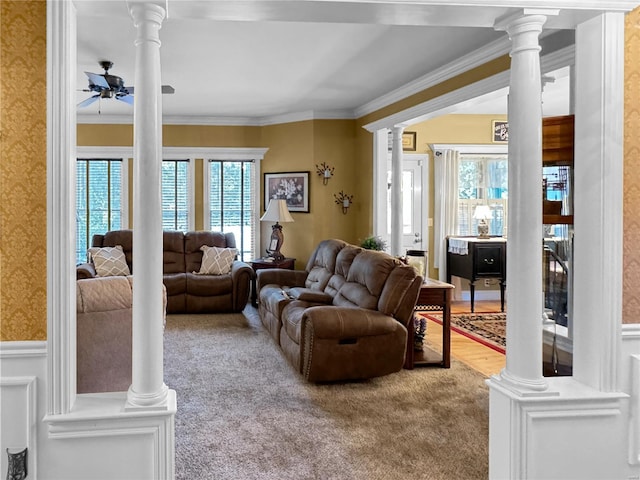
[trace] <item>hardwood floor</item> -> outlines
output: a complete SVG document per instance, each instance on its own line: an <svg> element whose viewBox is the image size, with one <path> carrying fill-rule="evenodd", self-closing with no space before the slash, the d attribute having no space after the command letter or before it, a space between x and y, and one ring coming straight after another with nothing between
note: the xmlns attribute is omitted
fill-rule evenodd
<svg viewBox="0 0 640 480"><path fill-rule="evenodd" d="M498 352L453 331L451 333L451 356L487 376L499 373L505 367L505 355ZM432 349L441 351L442 327L437 323L432 321L428 321L426 339ZM500 312L500 301L475 301L475 312ZM462 302L453 301L451 309L452 313L462 313L470 311L469 302L460 301Z"/></svg>

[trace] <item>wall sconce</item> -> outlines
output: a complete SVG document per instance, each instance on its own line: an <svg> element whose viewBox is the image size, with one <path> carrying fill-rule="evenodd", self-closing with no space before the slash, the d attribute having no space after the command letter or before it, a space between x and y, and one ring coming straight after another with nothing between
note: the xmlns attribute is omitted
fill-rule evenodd
<svg viewBox="0 0 640 480"><path fill-rule="evenodd" d="M327 185L329 180L333 175L333 174L335 167L331 167L323 162L322 164L318 165L316 163L317 173L317 174L323 178L323 185Z"/></svg>
<svg viewBox="0 0 640 480"><path fill-rule="evenodd" d="M346 214L353 201L353 195L348 195L341 191L338 195L334 194L335 203L342 206L342 214Z"/></svg>

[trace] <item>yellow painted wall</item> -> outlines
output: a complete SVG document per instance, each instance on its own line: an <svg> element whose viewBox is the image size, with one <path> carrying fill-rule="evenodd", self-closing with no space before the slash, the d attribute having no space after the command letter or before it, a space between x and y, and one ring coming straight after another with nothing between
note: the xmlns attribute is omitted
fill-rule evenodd
<svg viewBox="0 0 640 480"><path fill-rule="evenodd" d="M297 258L297 266L303 268L311 252L320 240L328 237L341 238L354 243L358 238L354 217L370 208L368 198L359 191L355 181L357 174L353 160L355 156L354 133L355 124L353 120L316 120L288 123L264 127L167 125L163 129L163 145L173 147L205 147L209 146L228 147L265 147L269 148L262 163L261 179L264 172L309 171L310 213L292 213L295 223L284 225L285 241L282 251L286 256ZM129 125L105 125L88 124L77 126L78 146L131 146L133 141L133 128ZM202 159L197 159L195 165L195 229L202 229L203 196L202 179L204 166ZM347 215L343 215L339 206L335 204L333 194L342 190L355 196L354 205ZM326 187L316 172L316 164L327 163L336 168L334 177ZM271 224L262 224L261 229L263 242L259 252L264 252L267 240L271 233ZM133 190L132 168L130 163L130 198ZM263 194L260 194L260 208L264 211ZM134 216L130 210L130 220Z"/></svg>
<svg viewBox="0 0 640 480"><path fill-rule="evenodd" d="M46 3L42 1L13 1L1 0L0 6L0 190L2 199L0 203L0 341L45 340L47 332L46 259L46 210L47 206L46 187Z"/></svg>

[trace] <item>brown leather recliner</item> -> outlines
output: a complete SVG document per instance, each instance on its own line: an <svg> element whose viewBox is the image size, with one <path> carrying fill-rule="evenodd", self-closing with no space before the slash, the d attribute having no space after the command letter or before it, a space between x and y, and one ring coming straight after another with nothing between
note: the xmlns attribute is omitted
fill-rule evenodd
<svg viewBox="0 0 640 480"><path fill-rule="evenodd" d="M203 254L200 248L204 245L225 248L236 248L234 233L226 233L206 231L194 231L185 233L178 231L163 231L163 280L167 293L167 313L196 313L241 312L248 302L251 280L254 274L253 269L246 263L238 260L234 261L230 273L221 275L200 275L193 273L200 270ZM135 276L132 266L133 252L133 230L114 230L101 235L94 235L92 239L92 247L107 247L122 246L131 274ZM96 277L95 267L88 262L77 267L77 279Z"/></svg>

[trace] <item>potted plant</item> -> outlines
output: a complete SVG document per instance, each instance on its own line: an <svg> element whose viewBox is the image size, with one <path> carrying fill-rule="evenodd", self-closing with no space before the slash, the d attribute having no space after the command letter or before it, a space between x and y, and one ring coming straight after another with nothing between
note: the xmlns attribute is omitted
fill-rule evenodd
<svg viewBox="0 0 640 480"><path fill-rule="evenodd" d="M366 238L361 242L360 246L363 248L373 250L381 251L386 249L386 243L381 237L372 235Z"/></svg>

